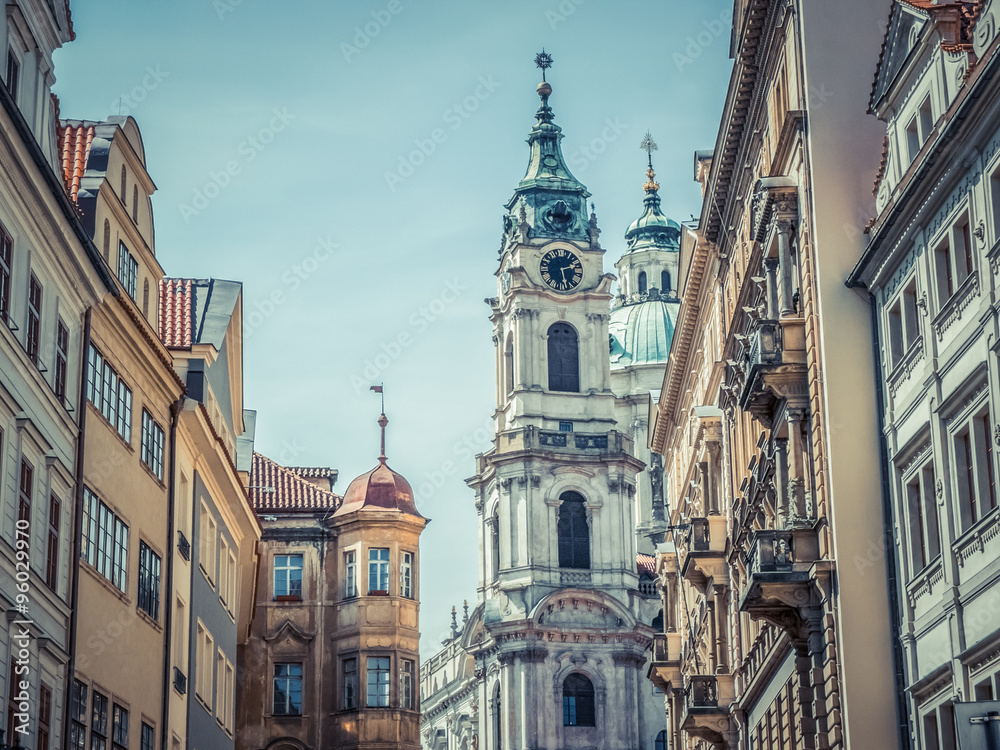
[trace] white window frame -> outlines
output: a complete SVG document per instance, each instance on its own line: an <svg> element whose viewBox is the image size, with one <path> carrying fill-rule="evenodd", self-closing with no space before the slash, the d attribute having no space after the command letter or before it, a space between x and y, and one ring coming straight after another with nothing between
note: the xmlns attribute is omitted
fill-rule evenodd
<svg viewBox="0 0 1000 750"><path fill-rule="evenodd" d="M344 556L345 575L344 598L349 599L354 598L358 596L357 563L357 550L352 549L345 551Z"/></svg>
<svg viewBox="0 0 1000 750"><path fill-rule="evenodd" d="M414 553L407 551L400 552L400 596L410 599L414 599L414 589L415 557Z"/></svg>

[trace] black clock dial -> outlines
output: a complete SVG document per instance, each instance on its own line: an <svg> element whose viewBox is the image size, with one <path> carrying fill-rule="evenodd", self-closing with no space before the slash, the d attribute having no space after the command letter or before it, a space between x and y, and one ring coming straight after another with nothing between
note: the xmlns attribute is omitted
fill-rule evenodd
<svg viewBox="0 0 1000 750"><path fill-rule="evenodd" d="M582 264L579 258L571 252L560 247L549 251L541 258L540 269L543 281L552 288L558 291L567 291L575 288L580 284L583 274Z"/></svg>

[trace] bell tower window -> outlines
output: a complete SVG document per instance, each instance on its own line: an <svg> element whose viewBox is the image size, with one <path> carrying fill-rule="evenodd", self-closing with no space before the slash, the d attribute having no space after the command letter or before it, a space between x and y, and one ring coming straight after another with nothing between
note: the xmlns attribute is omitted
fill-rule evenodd
<svg viewBox="0 0 1000 750"><path fill-rule="evenodd" d="M565 323L556 323L548 329L548 356L549 390L564 392L579 392L580 388L579 377L579 351L578 338L575 330L569 325Z"/></svg>
<svg viewBox="0 0 1000 750"><path fill-rule="evenodd" d="M508 334L504 356L504 376L505 392L508 396L513 393L514 387L514 362L513 337Z"/></svg>
<svg viewBox="0 0 1000 750"><path fill-rule="evenodd" d="M669 270L663 270L661 273L661 290L665 295L671 291L671 278Z"/></svg>
<svg viewBox="0 0 1000 750"><path fill-rule="evenodd" d="M559 563L559 568L590 569L590 549L589 526L586 513L584 498L578 493L570 491L562 494L557 527Z"/></svg>
<svg viewBox="0 0 1000 750"><path fill-rule="evenodd" d="M647 289L647 276L645 272L640 272L638 279L638 290L640 294L646 293Z"/></svg>

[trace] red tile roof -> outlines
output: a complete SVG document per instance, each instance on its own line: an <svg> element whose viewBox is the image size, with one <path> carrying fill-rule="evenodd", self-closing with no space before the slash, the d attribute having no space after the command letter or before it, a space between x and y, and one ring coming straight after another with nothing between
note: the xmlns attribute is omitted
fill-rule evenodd
<svg viewBox="0 0 1000 750"><path fill-rule="evenodd" d="M95 131L95 127L91 124L66 124L57 127L57 135L60 158L65 186L72 200L76 203L78 196L80 182L85 172Z"/></svg>
<svg viewBox="0 0 1000 750"><path fill-rule="evenodd" d="M334 510L340 506L343 498L333 493L324 491L315 485L296 475L293 470L281 466L267 457L255 452L252 464L249 495L251 506L258 515L269 513L310 512L329 510Z"/></svg>
<svg viewBox="0 0 1000 750"><path fill-rule="evenodd" d="M191 348L193 337L192 327L193 283L191 279L181 279L163 278L160 283L159 308L160 339L169 348Z"/></svg>
<svg viewBox="0 0 1000 750"><path fill-rule="evenodd" d="M655 566L655 556L639 553L636 556L637 569L640 575L647 574L653 578L657 577Z"/></svg>

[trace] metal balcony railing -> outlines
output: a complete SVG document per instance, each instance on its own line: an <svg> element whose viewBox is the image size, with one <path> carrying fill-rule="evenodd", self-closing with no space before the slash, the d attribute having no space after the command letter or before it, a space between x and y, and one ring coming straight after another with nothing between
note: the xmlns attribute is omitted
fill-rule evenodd
<svg viewBox="0 0 1000 750"><path fill-rule="evenodd" d="M186 561L190 561L190 544L183 532L178 531L178 550L183 559Z"/></svg>
<svg viewBox="0 0 1000 750"><path fill-rule="evenodd" d="M688 709L713 709L718 708L719 695L717 678L715 676L698 675L689 677L689 683L685 691L685 702Z"/></svg>
<svg viewBox="0 0 1000 750"><path fill-rule="evenodd" d="M186 692L186 686L187 680L185 675L176 665L173 669L173 684L175 689L183 696Z"/></svg>

